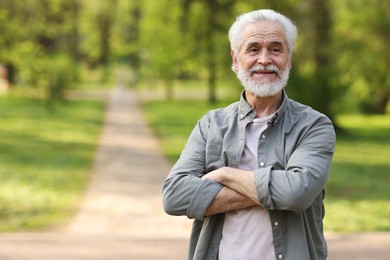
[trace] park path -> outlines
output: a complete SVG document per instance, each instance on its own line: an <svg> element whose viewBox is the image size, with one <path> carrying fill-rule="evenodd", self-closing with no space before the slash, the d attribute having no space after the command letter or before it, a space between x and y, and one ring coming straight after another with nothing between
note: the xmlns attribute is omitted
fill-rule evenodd
<svg viewBox="0 0 390 260"><path fill-rule="evenodd" d="M92 259L119 260L126 259L143 260L160 259L173 260L186 259L188 238L191 221L184 217L170 217L163 212L161 198L161 185L169 170L169 164L161 154L158 142L145 122L134 92L122 86L118 86L111 91L107 97L107 109L99 146L92 171L90 183L82 200L79 211L67 225L58 229L44 232L31 232L6 234L0 235L0 260L25 260L38 259L57 260L68 259L77 260Z"/></svg>
<svg viewBox="0 0 390 260"><path fill-rule="evenodd" d="M0 260L104 260L179 260L186 259L188 239L191 221L184 217L170 217L163 212L161 201L161 183L171 167L161 154L158 142L153 136L144 119L134 92L124 87L113 88L108 97L108 104L104 126L89 185L77 214L65 227L50 231L4 234L0 235ZM367 233L363 234L347 235L328 234L330 260L341 260L390 259L390 235L386 233Z"/></svg>

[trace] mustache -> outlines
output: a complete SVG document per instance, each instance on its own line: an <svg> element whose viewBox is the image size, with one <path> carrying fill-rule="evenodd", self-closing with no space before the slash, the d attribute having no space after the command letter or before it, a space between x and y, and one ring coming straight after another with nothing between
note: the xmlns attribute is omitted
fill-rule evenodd
<svg viewBox="0 0 390 260"><path fill-rule="evenodd" d="M274 65L270 65L264 66L260 64L258 64L254 66L250 69L250 74L253 75L253 73L257 72L258 71L265 71L276 72L274 73L279 74L279 70L277 66Z"/></svg>

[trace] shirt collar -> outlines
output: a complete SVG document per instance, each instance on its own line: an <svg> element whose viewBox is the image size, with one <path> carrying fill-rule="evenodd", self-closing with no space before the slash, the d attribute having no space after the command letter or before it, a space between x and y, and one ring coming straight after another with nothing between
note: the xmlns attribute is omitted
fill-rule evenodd
<svg viewBox="0 0 390 260"><path fill-rule="evenodd" d="M239 103L238 116L240 121L246 118L251 120L252 121L255 117L256 113L255 112L246 100L245 97L245 91L242 91ZM282 90L283 94L283 99L282 103L269 123L273 126L277 123L280 117L284 112L286 110L288 97L284 89Z"/></svg>

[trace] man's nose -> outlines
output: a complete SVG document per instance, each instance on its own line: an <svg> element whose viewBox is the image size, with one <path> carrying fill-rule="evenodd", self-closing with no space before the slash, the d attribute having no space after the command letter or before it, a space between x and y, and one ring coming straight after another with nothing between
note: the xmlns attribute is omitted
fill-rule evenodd
<svg viewBox="0 0 390 260"><path fill-rule="evenodd" d="M267 65L272 63L271 57L269 52L266 50L261 50L263 51L259 52L257 59L257 63L264 65Z"/></svg>

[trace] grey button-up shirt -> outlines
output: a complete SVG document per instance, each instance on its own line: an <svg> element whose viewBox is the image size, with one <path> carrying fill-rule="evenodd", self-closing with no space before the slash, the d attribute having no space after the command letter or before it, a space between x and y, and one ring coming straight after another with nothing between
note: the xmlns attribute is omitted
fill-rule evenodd
<svg viewBox="0 0 390 260"><path fill-rule="evenodd" d="M284 93L283 102L266 129L260 136L258 148L258 167L254 172L254 180L259 200L263 207L269 210L272 228L276 259L303 260L327 259L327 246L324 238L322 221L324 216L324 187L329 175L331 161L335 146L335 133L331 121L325 116L309 107L293 101ZM255 117L255 113L242 95L240 100L224 108L214 110L209 112L200 119L191 134L179 159L173 167L163 185L163 203L166 213L174 215L185 215L194 220L190 242L190 246L188 259L207 260L217 259L225 214L204 217L205 211L223 185L209 179L200 179L204 174L224 166L237 168L244 149L246 127Z"/></svg>

